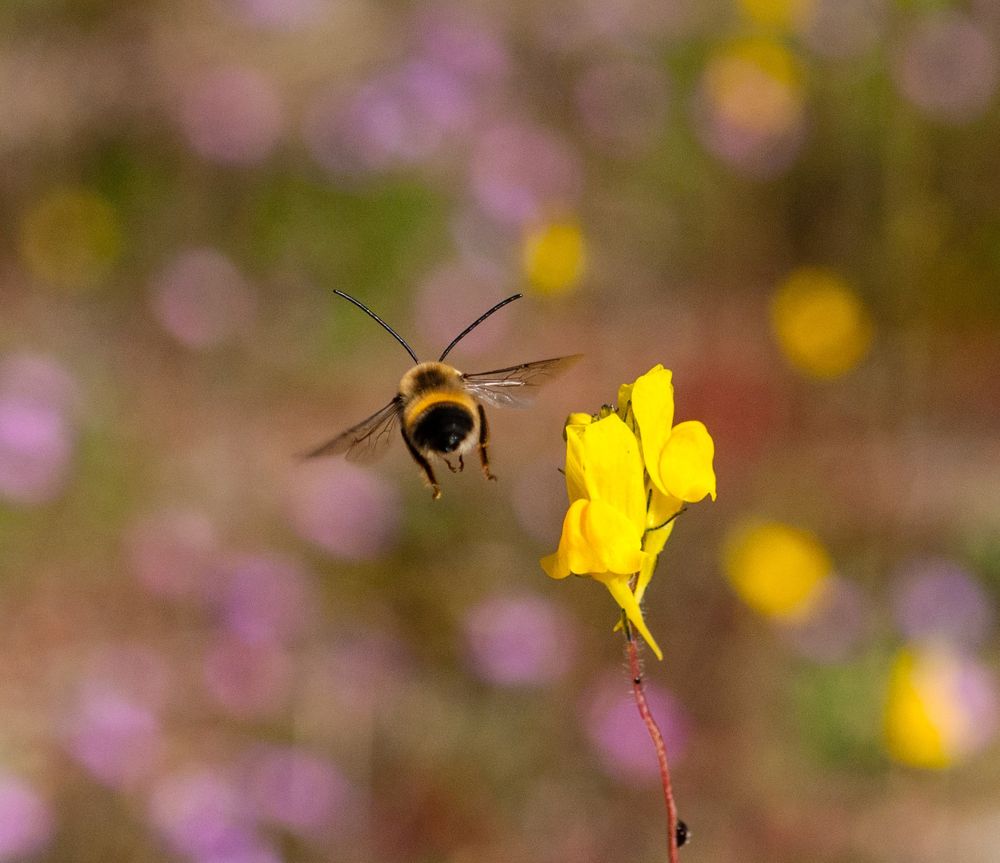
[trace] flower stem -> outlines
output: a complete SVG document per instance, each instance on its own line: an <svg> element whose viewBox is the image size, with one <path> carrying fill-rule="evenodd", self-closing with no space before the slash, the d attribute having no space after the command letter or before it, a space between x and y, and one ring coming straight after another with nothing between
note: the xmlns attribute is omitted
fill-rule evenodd
<svg viewBox="0 0 1000 863"><path fill-rule="evenodd" d="M666 747L663 737L645 698L642 675L636 643L629 622L623 617L623 628L626 638L626 647L634 696L640 715L644 722L656 750L667 813L667 823L669 863L678 863L677 829L678 817L672 789Z"/></svg>

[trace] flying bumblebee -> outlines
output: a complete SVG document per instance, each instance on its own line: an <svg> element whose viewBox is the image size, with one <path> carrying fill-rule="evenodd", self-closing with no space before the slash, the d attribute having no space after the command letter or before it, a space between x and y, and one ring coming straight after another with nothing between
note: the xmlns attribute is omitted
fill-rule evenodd
<svg viewBox="0 0 1000 863"><path fill-rule="evenodd" d="M489 430L484 405L507 406L524 406L530 401L534 389L565 370L580 358L580 354L531 362L482 373L463 373L444 361L453 348L465 337L494 313L523 295L515 294L496 304L456 336L436 361L421 362L405 340L379 316L358 300L339 290L333 291L364 311L397 340L416 363L401 379L396 396L376 413L305 454L305 458L344 453L349 460L363 461L379 455L391 438L393 428L398 424L405 445L431 488L434 500L442 493L429 460L435 456L441 458L453 473L464 470L464 454L477 447L483 475L490 480L497 479L490 471L488 454ZM449 456L457 458L457 467L449 461Z"/></svg>

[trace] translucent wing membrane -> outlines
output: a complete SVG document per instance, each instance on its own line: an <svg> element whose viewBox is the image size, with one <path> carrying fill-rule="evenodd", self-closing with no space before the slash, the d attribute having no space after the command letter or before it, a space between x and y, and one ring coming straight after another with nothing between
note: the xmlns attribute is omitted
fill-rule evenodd
<svg viewBox="0 0 1000 863"><path fill-rule="evenodd" d="M362 462L372 460L382 454L390 441L399 416L401 402L398 397L377 412L363 421L341 433L318 447L304 454L303 458L310 458L344 453L349 461Z"/></svg>
<svg viewBox="0 0 1000 863"><path fill-rule="evenodd" d="M533 398L538 387L542 386L563 372L580 359L583 355L577 354L568 356L537 361L486 372L467 374L463 376L467 391L476 398L487 404L505 407L518 407L528 405Z"/></svg>

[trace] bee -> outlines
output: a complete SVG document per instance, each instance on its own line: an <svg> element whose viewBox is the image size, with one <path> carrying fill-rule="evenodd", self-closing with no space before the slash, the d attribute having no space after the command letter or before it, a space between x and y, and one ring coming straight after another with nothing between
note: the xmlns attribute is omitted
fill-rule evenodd
<svg viewBox="0 0 1000 863"><path fill-rule="evenodd" d="M464 469L464 455L476 447L482 472L487 480L496 480L490 469L488 453L489 429L484 406L526 406L537 387L547 382L581 358L579 354L530 362L481 373L464 373L443 361L459 342L494 313L524 295L515 294L494 305L456 336L436 361L420 361L408 343L378 315L357 299L337 289L335 294L349 301L372 318L400 343L416 364L402 376L396 395L389 403L366 419L303 455L308 458L344 453L351 461L364 461L380 455L391 439L394 427L398 424L405 446L431 488L433 499L440 498L441 491L430 462L433 457L441 458L453 474ZM453 465L449 457L457 459L457 466Z"/></svg>

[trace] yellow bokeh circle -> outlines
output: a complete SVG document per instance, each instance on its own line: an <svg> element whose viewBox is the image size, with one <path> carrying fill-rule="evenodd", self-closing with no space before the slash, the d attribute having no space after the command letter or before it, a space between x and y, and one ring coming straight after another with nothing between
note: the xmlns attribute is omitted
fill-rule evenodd
<svg viewBox="0 0 1000 863"><path fill-rule="evenodd" d="M887 689L884 720L885 742L890 756L900 764L927 769L945 769L968 752L968 742L974 735L969 727L970 719L963 707L960 690L960 661L942 650L902 648L894 658Z"/></svg>
<svg viewBox="0 0 1000 863"><path fill-rule="evenodd" d="M545 224L527 233L522 245L522 264L525 275L532 286L541 293L558 294L571 290L579 284L586 268L586 243L579 225L573 222L564 221Z"/></svg>
<svg viewBox="0 0 1000 863"><path fill-rule="evenodd" d="M705 94L722 120L736 128L758 135L777 136L789 133L801 123L804 104L801 65L795 56L780 42L765 38L746 38L731 43L717 50L706 66L704 77Z"/></svg>
<svg viewBox="0 0 1000 863"><path fill-rule="evenodd" d="M832 571L832 561L822 543L811 533L783 523L765 522L744 525L736 529L727 540L724 559L726 575L736 592L750 607L767 616L790 620L805 618L815 606Z"/></svg>
<svg viewBox="0 0 1000 863"><path fill-rule="evenodd" d="M106 277L118 259L122 243L121 230L117 214L113 206L99 194L84 188L69 187L53 190L34 204L25 215L21 226L20 249L25 266L35 279L66 290L84 290L95 287Z"/></svg>
<svg viewBox="0 0 1000 863"><path fill-rule="evenodd" d="M832 270L805 266L793 272L778 288L773 298L771 313L773 332L782 352L793 366L805 374L822 379L831 379L847 373L859 364L869 351L873 338L873 323L865 305L844 279Z"/></svg>
<svg viewBox="0 0 1000 863"><path fill-rule="evenodd" d="M807 18L812 8L813 0L738 0L738 4L747 18L762 26L777 28L783 30L790 30Z"/></svg>

